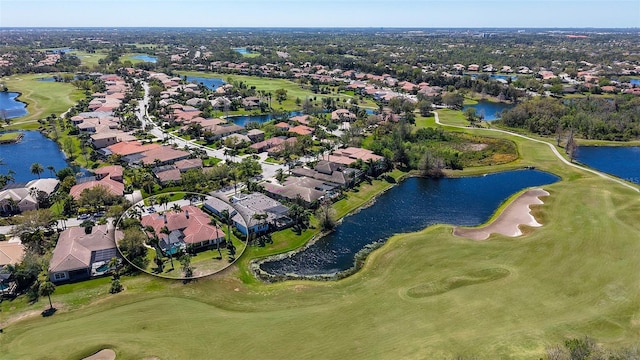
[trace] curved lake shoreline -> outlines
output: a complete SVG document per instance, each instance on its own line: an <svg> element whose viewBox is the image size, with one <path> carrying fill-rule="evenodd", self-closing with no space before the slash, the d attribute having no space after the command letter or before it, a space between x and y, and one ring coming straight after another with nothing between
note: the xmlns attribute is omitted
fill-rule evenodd
<svg viewBox="0 0 640 360"><path fill-rule="evenodd" d="M12 119L22 117L28 115L28 111L27 108L29 104L19 99L23 95L21 92L11 91L6 92L0 92L0 111L4 112L0 116L4 118L6 116L7 119Z"/></svg>
<svg viewBox="0 0 640 360"><path fill-rule="evenodd" d="M379 194L369 202L343 218L334 231L328 234L318 234L303 247L290 252L252 261L250 267L255 276L265 281L276 281L290 279L306 279L325 280L342 278L354 273L359 269L369 253L383 244L394 234L415 232L436 224L448 224L470 226L476 226L487 222L506 200L510 199L512 195L526 188L548 184L558 181L559 177L552 174L535 170L516 170L478 176L457 178L434 179L411 177ZM386 213L381 217L381 209Z"/></svg>
<svg viewBox="0 0 640 360"><path fill-rule="evenodd" d="M589 167L640 185L640 146L634 145L629 146L579 146L577 153L576 160L582 164Z"/></svg>
<svg viewBox="0 0 640 360"><path fill-rule="evenodd" d="M76 171L86 171L69 163L66 155L57 143L38 131L25 131L21 130L21 141L0 145L0 158L6 163L2 168L15 171L15 182L27 182L38 177L30 172L30 165L34 163L40 163L45 169L52 165L56 172L68 166ZM45 177L55 177L47 169L42 175Z"/></svg>

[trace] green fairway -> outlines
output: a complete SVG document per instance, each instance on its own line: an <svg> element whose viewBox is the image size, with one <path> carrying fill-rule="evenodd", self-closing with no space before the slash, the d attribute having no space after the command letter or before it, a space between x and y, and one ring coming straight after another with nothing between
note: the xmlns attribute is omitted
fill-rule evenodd
<svg viewBox="0 0 640 360"><path fill-rule="evenodd" d="M0 81L8 87L9 91L21 93L19 100L27 103L28 114L22 117L12 119L10 128L33 129L38 127L37 119L43 119L53 113L59 116L77 103L80 99L84 98L83 92L77 89L73 85L66 83L39 81L38 79L52 76L52 74L21 74L3 78Z"/></svg>
<svg viewBox="0 0 640 360"><path fill-rule="evenodd" d="M24 135L20 132L7 132L9 133L4 133L0 134L0 143L10 142L14 142L20 138Z"/></svg>
<svg viewBox="0 0 640 360"><path fill-rule="evenodd" d="M98 65L99 60L105 57L106 53L103 51L98 51L91 53L84 51L74 50L68 53L71 55L73 55L79 58L83 66L87 66L91 68Z"/></svg>
<svg viewBox="0 0 640 360"><path fill-rule="evenodd" d="M322 98L327 97L331 97L339 99L352 99L358 97L344 94L315 94L310 90L302 88L299 84L287 79L278 79L230 74L207 73L194 71L180 71L179 76L188 76L210 78L220 78L227 82L229 78L238 81L242 81L250 87L255 86L257 90L261 90L273 93L272 107L276 109L293 110L301 108L294 103L298 97L302 102L307 98L312 99L315 97L319 104ZM275 98L275 91L279 89L283 89L287 90L287 99L280 104ZM377 105L372 101L367 98L362 101L358 100L360 106L368 107L377 109Z"/></svg>
<svg viewBox="0 0 640 360"><path fill-rule="evenodd" d="M360 359L451 358L458 356L483 358L542 358L546 347L560 343L568 338L588 335L606 344L621 346L636 344L640 336L640 238L640 196L635 191L608 180L561 163L546 145L508 135L468 129L482 135L513 139L522 159L504 166L474 168L450 174L455 176L531 166L560 175L563 181L544 187L551 195L541 199L546 203L531 210L543 227L525 230L526 236L515 238L493 235L489 240L478 242L452 236L452 226L439 224L416 233L396 235L368 257L364 268L353 276L334 282L292 281L267 285L247 278L245 266L249 258L270 253L271 246L286 249L294 243L290 229L274 237L274 244L263 248L250 247L238 263L222 273L186 284L145 275L122 279L127 290L117 295L108 295L109 279L60 286L51 298L60 311L47 319L37 314L48 305L46 298L31 306L22 299L0 303L0 324L5 330L0 336L0 354L8 359L35 358L59 359L80 358L104 348L113 348L121 359L155 357L162 359L190 359L223 356L227 359L282 359L293 358ZM375 182L336 205L340 216L366 200L368 193L386 188L382 182ZM303 242L314 231L302 233L298 243ZM30 311L34 313L17 322L15 318Z"/></svg>
<svg viewBox="0 0 640 360"><path fill-rule="evenodd" d="M0 350L9 358L78 358L104 348L114 348L123 359L156 356L161 359L207 358L213 354L225 354L225 358L320 358L333 359L356 358L418 358L428 354L430 358L477 355L483 358L539 358L545 346L560 342L567 336L589 335L606 342L629 344L640 337L640 290L636 285L640 279L640 266L634 256L640 249L637 237L640 227L634 219L640 214L640 201L635 193L595 178L559 183L546 188L552 193L536 211L545 226L530 233L527 237L514 239L497 236L486 242L476 242L452 237L450 226L435 226L419 233L397 236L370 257L364 271L343 281L328 283L292 282L283 284L246 286L238 281L234 272L184 285L180 283L140 277L124 281L127 291L118 295L99 294L100 298L113 298L75 311L59 313L50 318L35 317L6 327L0 339ZM242 347L237 341L246 337L247 332L259 334L251 338L251 346ZM167 331L183 334L177 344L166 340Z"/></svg>

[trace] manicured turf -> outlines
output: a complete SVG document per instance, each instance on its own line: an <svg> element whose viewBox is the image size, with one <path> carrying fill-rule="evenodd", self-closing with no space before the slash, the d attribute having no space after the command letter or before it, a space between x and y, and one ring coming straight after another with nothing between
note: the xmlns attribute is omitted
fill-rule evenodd
<svg viewBox="0 0 640 360"><path fill-rule="evenodd" d="M69 54L76 56L80 59L82 65L87 66L91 68L98 65L100 59L106 58L106 53L100 50L93 53L77 50L72 50Z"/></svg>
<svg viewBox="0 0 640 360"><path fill-rule="evenodd" d="M531 164L562 176L563 181L544 187L551 195L543 199L546 204L532 208L534 216L545 226L526 231L527 237L515 238L494 236L484 243L453 237L451 225L437 225L420 232L395 236L368 258L364 269L355 275L337 282L294 281L275 284L243 282L237 265L216 276L185 284L144 275L122 280L127 289L118 295L108 295L108 280L101 279L79 284L60 286L52 299L61 310L50 318L35 316L5 326L0 338L0 354L7 358L80 358L103 348L113 348L120 358L190 359L223 356L227 359L262 358L382 359L471 357L488 358L542 358L546 346L560 343L567 338L588 335L602 342L624 347L640 340L640 246L639 235L640 198L638 193L605 179L562 165L545 145L514 138L523 158L514 165L484 169L493 170ZM10 302L0 303L0 322L19 315ZM15 308L41 310L47 306L45 299L30 307L18 299Z"/></svg>
<svg viewBox="0 0 640 360"><path fill-rule="evenodd" d="M40 81L37 79L52 76L52 74L20 74L2 78L1 77L0 81L8 87L9 91L21 93L19 100L27 103L28 114L22 117L11 119L11 125L7 128L19 128L26 129L38 127L37 120L45 118L52 113L59 115L67 110L76 104L78 100L84 98L84 94L72 85L65 83Z"/></svg>
<svg viewBox="0 0 640 360"><path fill-rule="evenodd" d="M18 139L22 136L22 133L18 132L7 132L9 133L4 133L0 134L0 142L9 142L14 141Z"/></svg>

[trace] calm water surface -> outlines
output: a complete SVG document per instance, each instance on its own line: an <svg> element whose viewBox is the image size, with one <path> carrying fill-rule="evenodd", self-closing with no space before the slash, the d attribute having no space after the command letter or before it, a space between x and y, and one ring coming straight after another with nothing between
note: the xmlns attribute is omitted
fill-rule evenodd
<svg viewBox="0 0 640 360"><path fill-rule="evenodd" d="M149 55L143 54L140 55L132 56L133 59L141 60L145 62L156 63L157 61L157 57Z"/></svg>
<svg viewBox="0 0 640 360"><path fill-rule="evenodd" d="M191 83L192 82L201 83L205 85L207 87L212 90L215 90L226 83L226 82L219 78L211 78L197 77L187 76L187 82Z"/></svg>
<svg viewBox="0 0 640 360"><path fill-rule="evenodd" d="M373 205L353 215L346 217L334 232L320 239L308 248L286 259L262 263L261 268L271 274L283 275L287 274L308 275L331 274L348 269L353 266L356 253L368 245L380 240L385 240L394 234L417 231L434 224L441 223L468 226L478 225L486 222L496 210L500 204L513 194L525 188L549 184L560 180L555 175L535 170L519 170L477 177L436 179L409 178L379 197Z"/></svg>
<svg viewBox="0 0 640 360"><path fill-rule="evenodd" d="M480 101L476 104L472 105L467 105L463 106L463 111L468 108L475 108L478 115L483 115L485 121L490 121L497 120L499 117L501 112L514 106L513 104L501 103L492 102L486 101Z"/></svg>
<svg viewBox="0 0 640 360"><path fill-rule="evenodd" d="M605 172L635 183L640 184L640 147L617 147L595 146L591 147L587 146L581 146L578 150L576 158L578 161L598 170Z"/></svg>
<svg viewBox="0 0 640 360"><path fill-rule="evenodd" d="M40 177L53 177L51 173L46 167L53 166L57 171L68 166L65 160L64 154L60 150L55 142L47 138L37 131L23 131L24 136L21 141L17 143L0 145L0 155L3 165L0 165L0 173L7 174L8 170L13 170L15 173L14 177L16 182L26 182L39 178L30 172L30 168L33 163L40 163L45 170Z"/></svg>
<svg viewBox="0 0 640 360"><path fill-rule="evenodd" d="M28 114L28 112L26 108L26 104L15 99L18 97L19 93L13 92L0 92L0 120L7 118L9 119L24 116Z"/></svg>

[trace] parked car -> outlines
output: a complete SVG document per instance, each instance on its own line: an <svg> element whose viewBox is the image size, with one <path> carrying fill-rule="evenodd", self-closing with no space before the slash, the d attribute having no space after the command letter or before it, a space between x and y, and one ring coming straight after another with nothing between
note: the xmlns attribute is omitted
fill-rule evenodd
<svg viewBox="0 0 640 360"><path fill-rule="evenodd" d="M148 208L147 207L147 212L149 213L153 213L157 210L152 206Z"/></svg>
<svg viewBox="0 0 640 360"><path fill-rule="evenodd" d="M91 216L91 214L81 214L76 218L79 220L86 220L90 218Z"/></svg>
<svg viewBox="0 0 640 360"><path fill-rule="evenodd" d="M100 211L93 214L94 219L95 218L99 218L104 216L105 214L105 212L104 211Z"/></svg>

